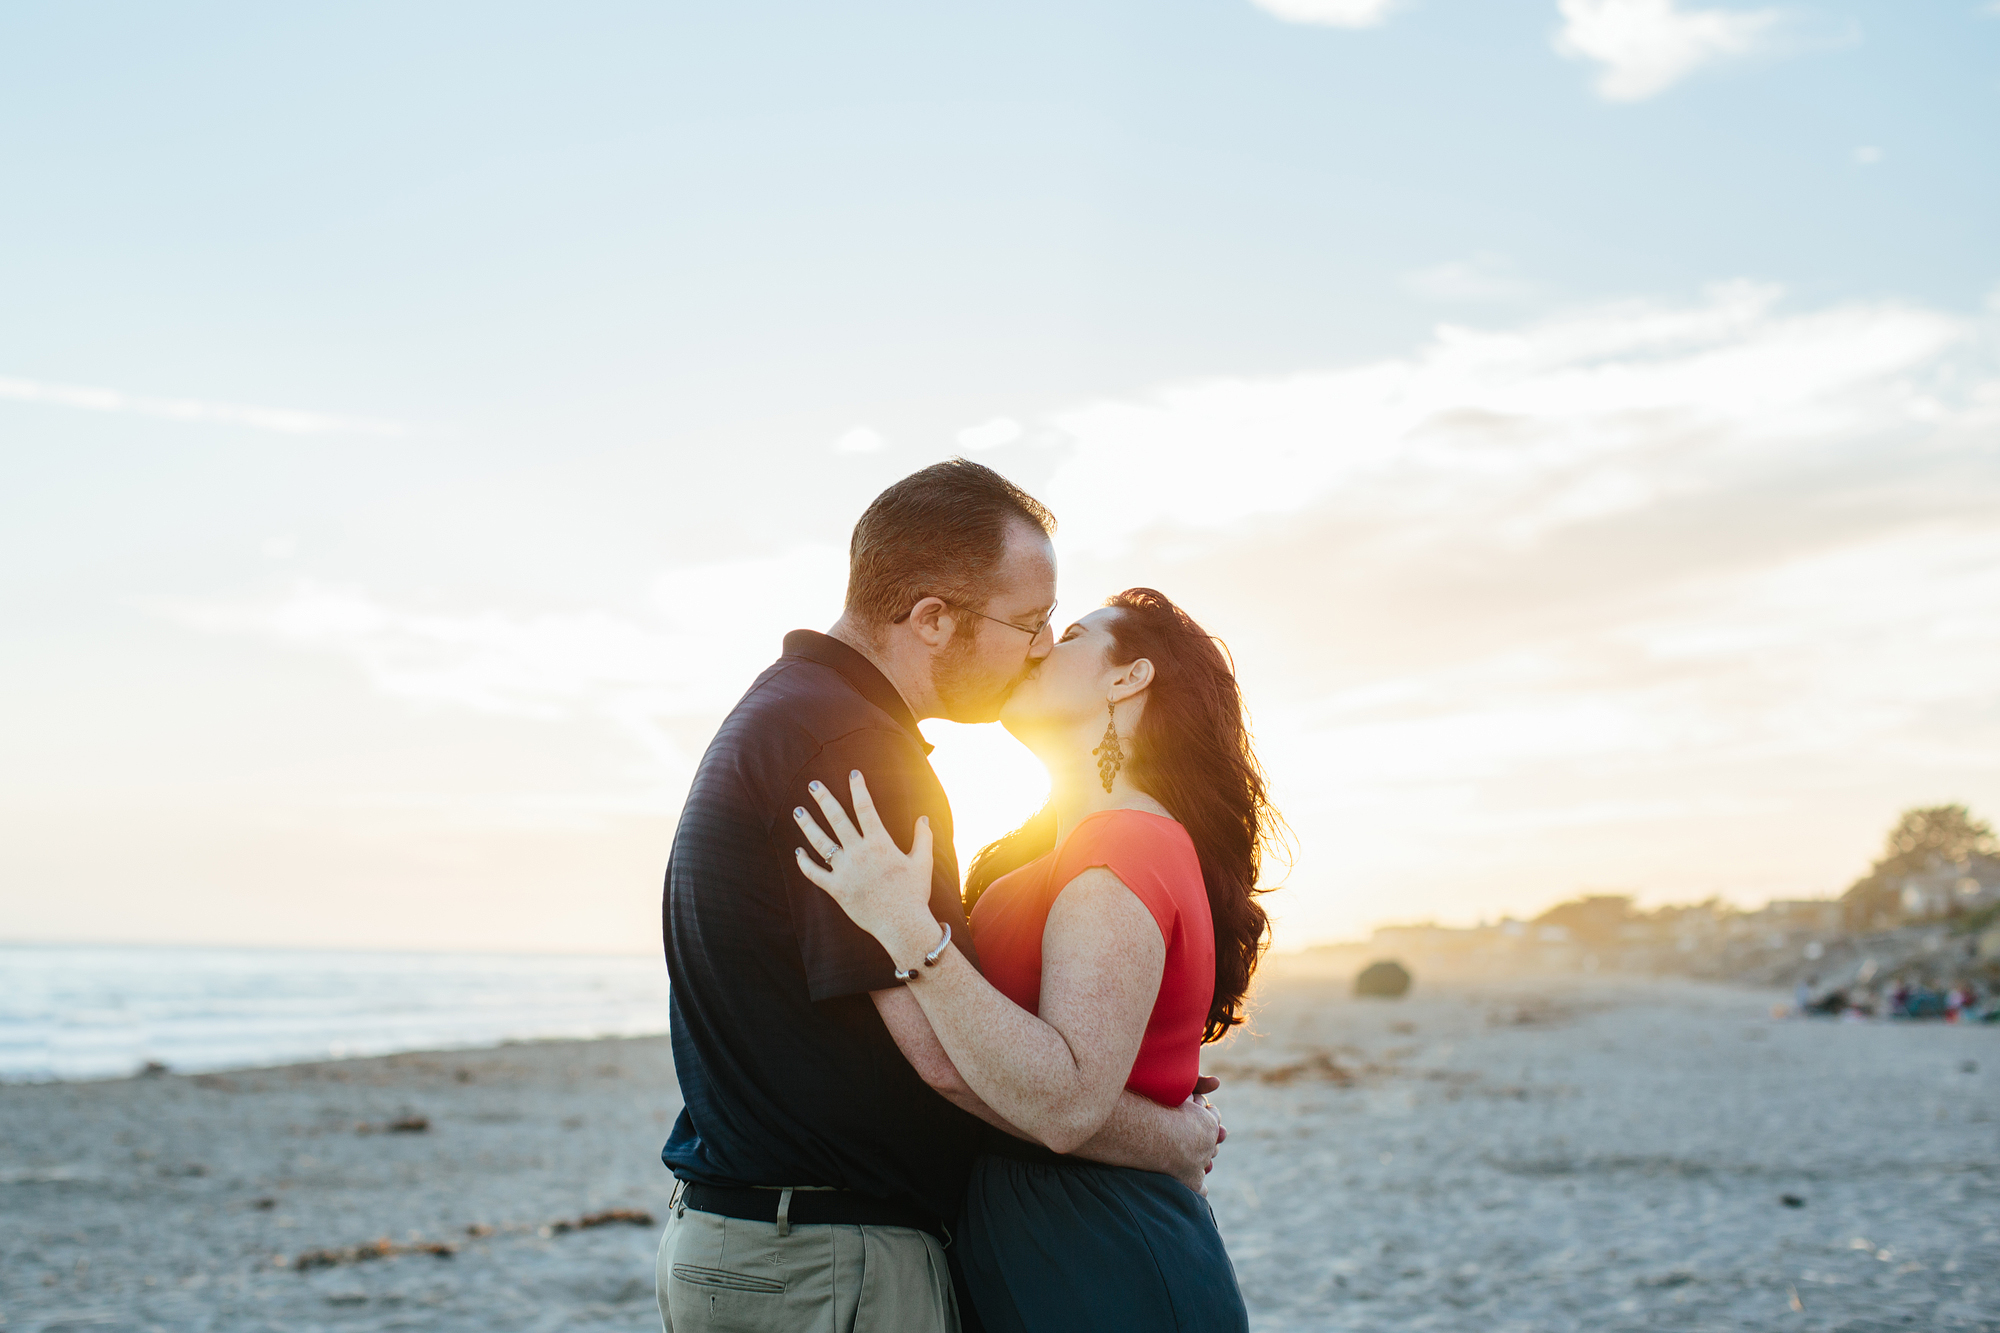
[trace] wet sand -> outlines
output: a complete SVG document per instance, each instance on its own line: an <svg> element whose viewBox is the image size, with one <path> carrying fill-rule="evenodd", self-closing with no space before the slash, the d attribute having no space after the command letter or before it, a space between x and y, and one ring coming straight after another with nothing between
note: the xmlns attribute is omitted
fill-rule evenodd
<svg viewBox="0 0 2000 1333"><path fill-rule="evenodd" d="M1210 1192L1259 1330L2000 1329L2000 1030L1772 1020L1774 994L1691 983L1501 984L1420 990L1403 1001L1354 1001L1344 982L1293 963L1273 969L1252 1031L1210 1052L1231 1134ZM663 1212L672 1184L655 1156L678 1105L664 1039L526 1045L204 1076L0 1088L0 1329L653 1330L651 1225L572 1225L612 1209ZM363 1260L359 1248L383 1239L397 1252Z"/></svg>

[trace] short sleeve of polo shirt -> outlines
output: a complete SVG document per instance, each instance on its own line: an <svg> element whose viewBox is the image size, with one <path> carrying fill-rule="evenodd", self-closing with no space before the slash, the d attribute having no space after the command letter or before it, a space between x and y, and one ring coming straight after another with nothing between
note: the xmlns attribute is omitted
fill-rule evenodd
<svg viewBox="0 0 2000 1333"><path fill-rule="evenodd" d="M878 942L850 920L834 900L799 871L793 850L805 843L791 813L798 806L819 818L819 807L807 788L814 779L827 786L853 821L850 772L861 771L884 826L901 849L909 850L917 817L928 814L934 837L931 907L934 917L952 923L953 938L969 951L970 933L965 926L948 801L915 740L901 731L869 726L830 741L797 773L771 825L772 842L785 867L787 898L810 997L815 1002L890 988L902 984L894 977L895 965Z"/></svg>

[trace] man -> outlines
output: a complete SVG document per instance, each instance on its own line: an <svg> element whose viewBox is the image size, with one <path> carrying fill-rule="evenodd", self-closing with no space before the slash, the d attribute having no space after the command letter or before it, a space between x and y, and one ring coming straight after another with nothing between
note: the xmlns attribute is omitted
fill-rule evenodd
<svg viewBox="0 0 2000 1333"><path fill-rule="evenodd" d="M950 1333L979 1324L954 1290L947 1244L980 1132L977 1098L956 1073L886 953L796 868L793 812L819 783L846 799L850 771L865 770L878 810L905 846L919 814L935 831L931 910L971 958L947 798L930 766L918 719L992 722L1015 684L1053 648L1054 521L1040 504L987 467L957 459L919 471L877 496L853 531L845 610L827 635L797 630L725 721L699 766L673 842L663 910L675 1061L685 1107L661 1156L681 1181L660 1250L657 1291L666 1331L843 1329ZM1173 1174L1196 1187L1215 1150L1218 1122L1199 1097L1172 1111L1130 1093L1081 1156Z"/></svg>

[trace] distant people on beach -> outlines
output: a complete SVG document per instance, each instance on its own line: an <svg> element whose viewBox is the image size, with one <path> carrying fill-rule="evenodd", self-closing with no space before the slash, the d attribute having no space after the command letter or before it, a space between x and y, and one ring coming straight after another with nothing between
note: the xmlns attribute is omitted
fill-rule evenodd
<svg viewBox="0 0 2000 1333"><path fill-rule="evenodd" d="M1901 979L1888 982L1880 992L1860 982L1819 992L1816 982L1799 984L1796 1011L1800 1016L1833 1016L1857 1021L1871 1019L1936 1019L1955 1024L1963 1021L2000 1022L2000 1002L1984 994L1980 987L1963 979L1941 987Z"/></svg>
<svg viewBox="0 0 2000 1333"><path fill-rule="evenodd" d="M658 1303L667 1330L1246 1329L1247 1315L1203 1189L1224 1132L1198 1073L1199 1046L1233 1027L1268 931L1254 888L1270 814L1232 669L1216 642L1161 593L1133 588L1055 635L1053 519L1040 504L990 469L960 459L921 470L880 494L854 528L845 609L827 634L796 630L722 725L700 764L673 841L663 907L674 1057L685 1107L661 1156L679 1179L658 1259ZM963 896L948 804L917 721L1003 722L1050 767L1053 795L1038 816L977 855Z"/></svg>

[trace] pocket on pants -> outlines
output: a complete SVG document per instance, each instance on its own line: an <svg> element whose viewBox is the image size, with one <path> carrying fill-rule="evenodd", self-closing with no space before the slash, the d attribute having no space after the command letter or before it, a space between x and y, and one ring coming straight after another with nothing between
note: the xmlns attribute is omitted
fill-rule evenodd
<svg viewBox="0 0 2000 1333"><path fill-rule="evenodd" d="M784 1282L730 1270L683 1263L673 1263L670 1270L673 1279L693 1285L708 1287L737 1292L777 1294L785 1290Z"/></svg>
<svg viewBox="0 0 2000 1333"><path fill-rule="evenodd" d="M674 1333L785 1333L805 1326L782 1281L701 1265L672 1264L662 1306L666 1327Z"/></svg>

